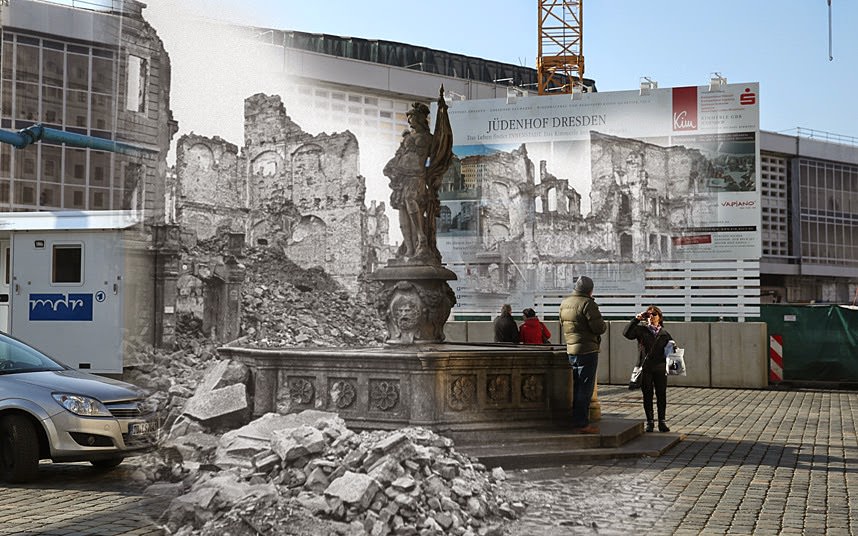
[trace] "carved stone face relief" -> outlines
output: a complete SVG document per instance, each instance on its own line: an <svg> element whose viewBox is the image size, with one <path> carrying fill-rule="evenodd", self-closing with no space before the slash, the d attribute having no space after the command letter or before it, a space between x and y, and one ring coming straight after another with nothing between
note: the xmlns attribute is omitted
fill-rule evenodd
<svg viewBox="0 0 858 536"><path fill-rule="evenodd" d="M392 318L397 327L403 332L413 332L419 327L422 315L422 307L417 296L400 295L392 302L391 306Z"/></svg>

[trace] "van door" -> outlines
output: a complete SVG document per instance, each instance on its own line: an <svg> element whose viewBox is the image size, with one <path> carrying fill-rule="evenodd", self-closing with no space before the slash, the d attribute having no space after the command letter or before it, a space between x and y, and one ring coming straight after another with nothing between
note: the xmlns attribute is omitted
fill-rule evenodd
<svg viewBox="0 0 858 536"><path fill-rule="evenodd" d="M8 333L9 329L10 284L11 274L11 249L9 240L0 240L0 331Z"/></svg>
<svg viewBox="0 0 858 536"><path fill-rule="evenodd" d="M12 236L13 259L11 333L70 366L93 372L122 373L123 302L122 281L124 254L121 231L99 230L95 231L21 231Z"/></svg>

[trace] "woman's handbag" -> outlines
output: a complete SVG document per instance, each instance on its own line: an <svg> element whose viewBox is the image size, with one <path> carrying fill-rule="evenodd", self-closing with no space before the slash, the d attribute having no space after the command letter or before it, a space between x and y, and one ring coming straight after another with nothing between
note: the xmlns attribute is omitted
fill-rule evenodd
<svg viewBox="0 0 858 536"><path fill-rule="evenodd" d="M642 371L642 367L638 366L635 366L632 371L629 383L629 390L636 390L641 388L640 378Z"/></svg>

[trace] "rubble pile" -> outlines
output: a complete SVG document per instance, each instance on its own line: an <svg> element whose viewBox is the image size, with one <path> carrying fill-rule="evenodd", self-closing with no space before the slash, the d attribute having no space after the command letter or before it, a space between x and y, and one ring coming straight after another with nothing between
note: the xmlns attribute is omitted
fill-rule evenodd
<svg viewBox="0 0 858 536"><path fill-rule="evenodd" d="M484 466L454 450L452 441L424 428L406 428L395 431L367 431L355 433L335 414L311 409L298 414L281 415L270 413L219 437L209 434L197 424L179 423L163 448L174 461L173 474L177 484L156 484L152 492L176 494L166 515L168 529L183 536L205 534L309 534L427 535L432 534L474 535L501 534L505 520L518 518L525 505L505 499L503 481L506 477L501 468L488 473ZM296 523L316 524L312 532L294 532Z"/></svg>
<svg viewBox="0 0 858 536"><path fill-rule="evenodd" d="M231 344L260 348L295 347L376 347L381 345L386 333L384 324L375 308L367 304L363 295L352 296L321 269L302 269L291 261L276 247L248 248L245 258L241 259L247 270L242 292L242 337ZM190 313L179 313L176 318L175 351L158 349L137 339L126 340L124 380L148 389L164 414L167 429L175 422L205 372L217 359L216 344L205 336L201 319ZM208 259L223 255L226 247L222 237L197 244L187 252L191 257Z"/></svg>
<svg viewBox="0 0 858 536"><path fill-rule="evenodd" d="M176 338L176 351L166 351L135 340L128 340L125 344L125 361L122 378L123 380L149 390L151 401L160 409L163 429L168 429L181 414L186 403L194 393L194 390L211 366L218 361L215 344L202 336L181 334Z"/></svg>
<svg viewBox="0 0 858 536"><path fill-rule="evenodd" d="M251 421L252 390L248 367L236 362L217 360L216 345L204 335L201 320L188 313L177 317L176 351L169 352L128 341L124 379L150 389L161 408L167 435L158 451L139 458L134 478L152 483L146 493L174 498L159 522L170 534L182 536L213 535L221 536L306 534L335 535L433 535L482 536L503 533L504 523L521 515L525 505L506 498L503 469L488 470L476 460L455 452L452 441L424 428L407 428L394 431L351 431L337 414L312 410L286 415L270 413ZM251 248L240 260L247 270L242 290L242 338L231 343L260 348L294 347L380 346L385 336L384 324L365 298L352 296L320 269L303 270L286 258L278 248ZM196 251L209 259L225 255L221 244L204 244Z"/></svg>
<svg viewBox="0 0 858 536"><path fill-rule="evenodd" d="M256 348L295 347L355 347L380 346L385 336L385 326L376 309L361 295L352 296L320 268L301 269L276 248L251 248L242 261L247 270L245 282L243 286L241 344Z"/></svg>

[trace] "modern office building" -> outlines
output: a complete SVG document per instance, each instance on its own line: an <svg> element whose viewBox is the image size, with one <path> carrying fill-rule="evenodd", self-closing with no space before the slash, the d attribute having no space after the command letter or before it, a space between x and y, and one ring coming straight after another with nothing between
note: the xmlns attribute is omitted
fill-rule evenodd
<svg viewBox="0 0 858 536"><path fill-rule="evenodd" d="M858 297L858 138L841 136L805 129L796 129L794 136L763 131L761 148L762 172L762 237L761 290L763 302L855 304Z"/></svg>
<svg viewBox="0 0 858 536"><path fill-rule="evenodd" d="M170 138L177 128L169 109L170 61L154 29L142 17L143 4L134 0L121 0L73 3L32 0L18 0L0 8L2 15L2 74L0 78L0 128L18 130L39 123L54 129L134 144L153 151L143 157L126 157L114 153L43 142L21 151L0 144L0 211L89 210L137 210L149 222L164 222L164 177Z"/></svg>

